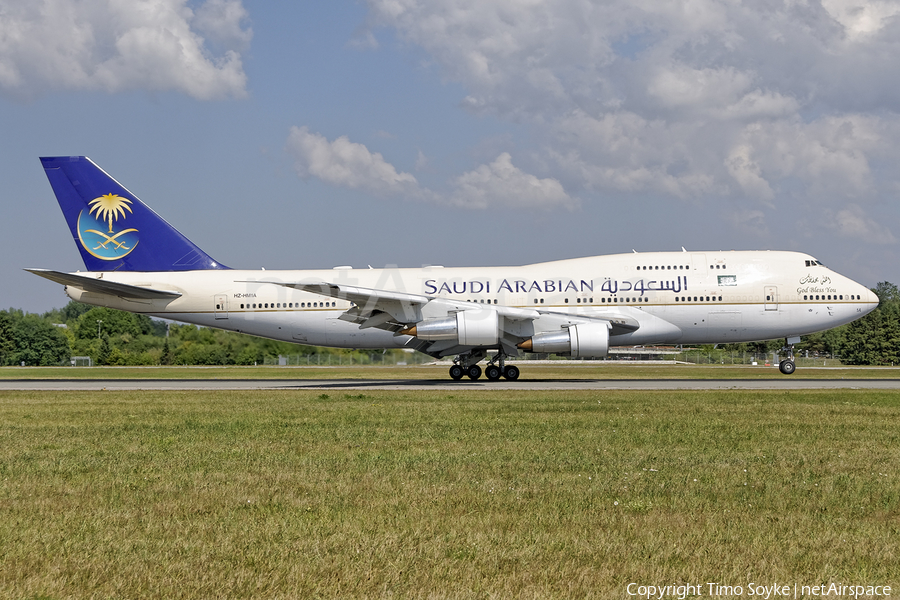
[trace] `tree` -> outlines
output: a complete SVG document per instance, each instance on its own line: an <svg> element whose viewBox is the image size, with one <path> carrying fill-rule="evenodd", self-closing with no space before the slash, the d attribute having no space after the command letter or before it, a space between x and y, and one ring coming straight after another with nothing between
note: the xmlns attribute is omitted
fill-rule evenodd
<svg viewBox="0 0 900 600"><path fill-rule="evenodd" d="M882 364L896 364L900 363L900 301L894 301L880 306L881 313L881 330L878 337L878 342L879 362Z"/></svg>
<svg viewBox="0 0 900 600"><path fill-rule="evenodd" d="M74 325L76 320L83 314L93 309L90 305L74 301L70 301L66 306L59 310L61 322L68 324L71 326Z"/></svg>
<svg viewBox="0 0 900 600"><path fill-rule="evenodd" d="M71 355L68 339L60 328L36 315L24 315L13 324L12 331L15 348L13 356L13 365L23 362L28 366L48 366L55 365L68 361Z"/></svg>
<svg viewBox="0 0 900 600"><path fill-rule="evenodd" d="M873 290L880 300L880 307L889 304L897 304L900 300L900 292L897 285L885 281L885 282L878 282Z"/></svg>
<svg viewBox="0 0 900 600"><path fill-rule="evenodd" d="M169 343L169 338L166 336L163 349L160 359L160 364L165 365L170 365L172 362L172 355Z"/></svg>
<svg viewBox="0 0 900 600"><path fill-rule="evenodd" d="M101 341L99 350L96 361L98 365L106 365L110 364L110 359L111 351L109 335L104 333L101 337Z"/></svg>
<svg viewBox="0 0 900 600"><path fill-rule="evenodd" d="M873 290L879 296L880 304L876 309L864 317L846 326L844 347L842 351L842 359L845 363L860 365L897 364L900 360L900 293L897 286L889 282L879 282Z"/></svg>
<svg viewBox="0 0 900 600"><path fill-rule="evenodd" d="M75 337L81 339L94 339L106 332L109 336L120 336L124 334L128 334L135 337L142 334L149 334L153 332L153 327L150 317L102 307L96 307L80 315L75 324Z"/></svg>
<svg viewBox="0 0 900 600"><path fill-rule="evenodd" d="M13 364L13 355L15 351L15 341L13 335L13 319L7 311L0 311L0 366Z"/></svg>

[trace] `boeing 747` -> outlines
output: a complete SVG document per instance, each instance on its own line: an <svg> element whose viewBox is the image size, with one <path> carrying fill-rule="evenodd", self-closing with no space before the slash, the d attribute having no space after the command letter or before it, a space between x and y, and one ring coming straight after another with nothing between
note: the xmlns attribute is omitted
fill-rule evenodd
<svg viewBox="0 0 900 600"><path fill-rule="evenodd" d="M347 348L411 348L435 358L452 357L451 378L518 379L520 369L507 361L523 352L551 353L577 357L603 357L615 346L717 344L786 338L787 357L779 363L782 374L794 373L793 347L802 336L848 323L869 313L878 305L878 297L864 286L830 269L809 254L781 251L648 252L578 258L518 266L459 268L428 267L416 268L301 270L241 270L228 268L206 254L87 157L56 157L40 159L88 271L71 273L41 269L26 270L65 286L66 295L79 302L301 344Z"/></svg>

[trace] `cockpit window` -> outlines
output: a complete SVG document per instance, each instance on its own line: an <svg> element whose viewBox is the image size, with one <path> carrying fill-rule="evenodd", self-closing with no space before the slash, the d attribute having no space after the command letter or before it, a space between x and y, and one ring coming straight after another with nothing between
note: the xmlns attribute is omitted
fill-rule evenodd
<svg viewBox="0 0 900 600"><path fill-rule="evenodd" d="M805 263L807 267L822 266L824 267L824 264L817 260L813 259L814 260L806 260Z"/></svg>

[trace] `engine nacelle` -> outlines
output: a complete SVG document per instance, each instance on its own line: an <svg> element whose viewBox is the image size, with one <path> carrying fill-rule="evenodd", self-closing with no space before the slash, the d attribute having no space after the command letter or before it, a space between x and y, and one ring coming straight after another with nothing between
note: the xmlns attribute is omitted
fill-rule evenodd
<svg viewBox="0 0 900 600"><path fill-rule="evenodd" d="M437 341L452 340L461 345L470 346L486 346L497 345L499 338L499 317L497 312L492 310L468 310L458 312L452 316L434 319L426 319L400 333L412 335L424 340Z"/></svg>
<svg viewBox="0 0 900 600"><path fill-rule="evenodd" d="M608 354L609 342L609 326L605 323L588 323L575 325L559 331L539 333L518 345L518 347L530 352L543 353L569 354L573 357L604 357Z"/></svg>

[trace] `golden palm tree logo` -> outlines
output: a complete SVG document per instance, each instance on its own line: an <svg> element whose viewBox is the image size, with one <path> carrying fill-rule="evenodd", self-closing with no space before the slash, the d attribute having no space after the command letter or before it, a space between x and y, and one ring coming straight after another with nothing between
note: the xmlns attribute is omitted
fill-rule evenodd
<svg viewBox="0 0 900 600"><path fill-rule="evenodd" d="M89 210L89 215L82 220L83 210L79 215L77 223L78 236L83 248L94 257L104 260L114 260L122 258L131 252L139 241L136 228L128 228L115 232L112 224L120 218L126 218L128 213L134 214L131 205L133 201L113 193L109 193L95 198L88 202ZM102 231L103 224L108 226L108 233Z"/></svg>
<svg viewBox="0 0 900 600"><path fill-rule="evenodd" d="M93 214L96 210L96 218L107 222L109 229L109 233L113 234L113 221L120 217L125 218L125 211L133 212L130 206L131 200L115 194L109 193L96 198L89 202L90 209L89 214Z"/></svg>

